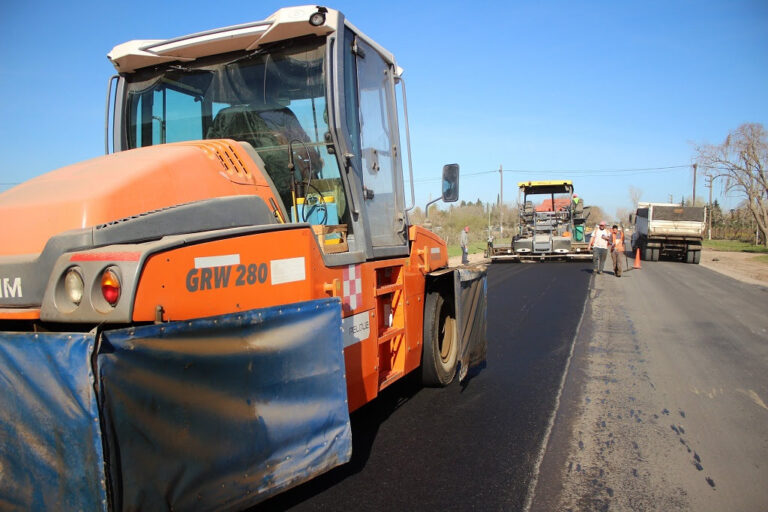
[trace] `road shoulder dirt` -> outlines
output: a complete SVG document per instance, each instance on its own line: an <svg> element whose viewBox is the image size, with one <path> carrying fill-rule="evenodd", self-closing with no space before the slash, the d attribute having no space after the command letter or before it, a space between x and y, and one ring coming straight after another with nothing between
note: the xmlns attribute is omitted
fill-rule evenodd
<svg viewBox="0 0 768 512"><path fill-rule="evenodd" d="M749 284L768 285L768 264L758 260L760 256L753 253L716 251L709 249L703 249L700 264L702 266Z"/></svg>

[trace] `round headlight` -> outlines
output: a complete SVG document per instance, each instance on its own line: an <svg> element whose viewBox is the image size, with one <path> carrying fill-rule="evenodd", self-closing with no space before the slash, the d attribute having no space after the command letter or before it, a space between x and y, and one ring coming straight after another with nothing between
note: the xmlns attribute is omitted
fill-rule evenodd
<svg viewBox="0 0 768 512"><path fill-rule="evenodd" d="M74 267L69 269L66 273L64 281L64 286L67 298L75 305L79 305L82 299L84 290L84 284L83 279L79 271Z"/></svg>

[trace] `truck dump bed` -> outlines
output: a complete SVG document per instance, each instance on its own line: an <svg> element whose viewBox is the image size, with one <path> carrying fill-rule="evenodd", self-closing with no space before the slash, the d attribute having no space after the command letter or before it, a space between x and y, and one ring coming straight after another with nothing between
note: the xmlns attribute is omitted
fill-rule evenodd
<svg viewBox="0 0 768 512"><path fill-rule="evenodd" d="M649 208L639 208L637 212L637 228L640 232L649 236L696 237L701 237L703 232L705 219L705 208L699 207L663 206L654 205L649 216Z"/></svg>
<svg viewBox="0 0 768 512"><path fill-rule="evenodd" d="M635 216L635 232L632 243L633 247L639 248L643 259L657 262L661 256L676 259L692 263L699 263L701 255L701 243L705 228L706 212L703 207L689 207L668 203L640 203Z"/></svg>

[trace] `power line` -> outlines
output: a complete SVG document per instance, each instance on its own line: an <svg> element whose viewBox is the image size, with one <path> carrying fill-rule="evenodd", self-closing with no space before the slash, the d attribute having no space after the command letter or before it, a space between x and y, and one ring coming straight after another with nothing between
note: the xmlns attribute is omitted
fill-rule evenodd
<svg viewBox="0 0 768 512"><path fill-rule="evenodd" d="M581 177L596 176L628 176L642 174L664 173L670 170L675 170L690 169L690 164L680 165L656 167L632 168L584 169L556 169L542 170L520 169L510 169L504 168L503 171L508 173L527 174L562 174L577 175ZM500 172L497 170L489 170L466 173L462 173L462 177L490 174ZM414 183L439 182L441 178L425 178L423 179L414 180Z"/></svg>
<svg viewBox="0 0 768 512"><path fill-rule="evenodd" d="M595 169L561 169L539 170L517 169L505 169L506 172L528 172L551 173L593 173L638 172L661 171L673 169L686 169L690 168L690 164L680 165L657 167L631 168L617 168Z"/></svg>

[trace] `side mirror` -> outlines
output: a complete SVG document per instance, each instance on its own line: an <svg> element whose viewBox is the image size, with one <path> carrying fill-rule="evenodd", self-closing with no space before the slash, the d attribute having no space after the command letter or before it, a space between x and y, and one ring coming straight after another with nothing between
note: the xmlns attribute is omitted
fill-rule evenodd
<svg viewBox="0 0 768 512"><path fill-rule="evenodd" d="M630 224L634 224L634 220L633 219L634 215L631 213L630 212L628 219Z"/></svg>
<svg viewBox="0 0 768 512"><path fill-rule="evenodd" d="M447 203L457 201L459 196L459 164L448 164L443 166L442 179L442 200Z"/></svg>

